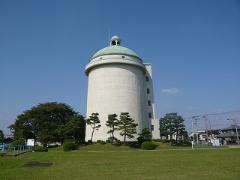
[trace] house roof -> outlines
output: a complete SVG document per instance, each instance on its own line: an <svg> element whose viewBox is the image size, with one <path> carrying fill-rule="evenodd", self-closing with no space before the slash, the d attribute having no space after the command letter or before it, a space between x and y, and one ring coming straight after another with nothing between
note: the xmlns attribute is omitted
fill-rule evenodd
<svg viewBox="0 0 240 180"><path fill-rule="evenodd" d="M238 131L239 129L240 131L240 126L236 125L232 125L226 128L220 129L223 131L231 130L235 130L237 126Z"/></svg>
<svg viewBox="0 0 240 180"><path fill-rule="evenodd" d="M232 137L236 137L236 134L229 132L225 133L223 133L216 136L219 138L225 138L230 137L228 138Z"/></svg>

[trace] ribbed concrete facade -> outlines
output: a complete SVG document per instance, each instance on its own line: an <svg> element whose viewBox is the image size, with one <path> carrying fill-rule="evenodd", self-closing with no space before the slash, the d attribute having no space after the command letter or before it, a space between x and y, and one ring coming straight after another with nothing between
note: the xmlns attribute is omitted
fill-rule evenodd
<svg viewBox="0 0 240 180"><path fill-rule="evenodd" d="M139 134L143 128L151 128L151 121L154 117L154 104L152 82L152 77L151 66L148 64L143 64L142 60L137 56L135 54L131 55L131 51L121 51L121 47L116 47L116 52L113 46L114 51L107 51L107 53L98 53L97 57L94 56L87 65L85 71L88 77L87 113L87 118L93 113L99 113L99 118L101 122L101 127L94 134L93 141L102 140L106 140L111 136L106 132L110 129L105 125L109 114L115 113L119 116L121 112L128 112L138 125L137 129ZM92 128L87 125L86 130L86 141L91 139ZM115 132L115 137L122 141L123 137L119 135L118 131Z"/></svg>

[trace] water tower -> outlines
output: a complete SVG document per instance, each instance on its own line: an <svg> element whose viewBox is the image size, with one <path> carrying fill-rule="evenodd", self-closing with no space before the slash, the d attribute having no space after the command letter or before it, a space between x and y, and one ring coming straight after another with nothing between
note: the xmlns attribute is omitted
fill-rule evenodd
<svg viewBox="0 0 240 180"><path fill-rule="evenodd" d="M133 118L138 125L137 128L139 134L143 128L153 129L152 122L155 117L154 112L154 106L151 65L144 63L140 56L131 49L121 46L121 39L116 36L112 36L109 46L102 49L95 53L90 59L89 63L86 65L85 72L88 77L87 111L87 117L93 113L99 113L99 118L101 122L101 126L99 130L94 132L93 141L102 140L107 140L110 135L106 132L110 129L105 125L109 114L115 113L119 116L121 112L129 112L131 117ZM86 130L86 141L90 140L92 131L91 127L87 125ZM119 136L119 132L115 131L115 137L122 141L123 137Z"/></svg>

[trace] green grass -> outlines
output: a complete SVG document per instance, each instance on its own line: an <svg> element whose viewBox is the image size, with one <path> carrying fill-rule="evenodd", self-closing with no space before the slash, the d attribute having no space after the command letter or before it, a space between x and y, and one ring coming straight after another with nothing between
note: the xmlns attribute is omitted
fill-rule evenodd
<svg viewBox="0 0 240 180"><path fill-rule="evenodd" d="M166 149L157 151L144 151L131 149L125 146L117 147L109 145L101 145L98 144L94 145L82 147L78 150L70 152L63 152L61 148L51 149L47 152L29 153L21 155L15 158L0 158L0 180L16 179L18 180L25 179L53 180L56 179L78 179L101 180L112 179L116 180L121 179L131 179L135 180L148 179L165 179L169 180L176 179L180 180L193 179L209 180L220 179L239 179L240 175L240 149L217 149L181 150L170 150ZM31 162L31 161L50 162L54 163L53 167L37 167L30 168L22 167L24 163Z"/></svg>
<svg viewBox="0 0 240 180"><path fill-rule="evenodd" d="M135 149L129 147L124 145L119 146L115 146L110 144L101 145L103 144L92 144L94 145L89 145L80 147L80 151L135 151Z"/></svg>
<svg viewBox="0 0 240 180"><path fill-rule="evenodd" d="M0 157L2 153L3 154L10 155L15 155L22 154L22 153L27 151L29 150L23 151L19 151L7 150L9 151L0 152Z"/></svg>

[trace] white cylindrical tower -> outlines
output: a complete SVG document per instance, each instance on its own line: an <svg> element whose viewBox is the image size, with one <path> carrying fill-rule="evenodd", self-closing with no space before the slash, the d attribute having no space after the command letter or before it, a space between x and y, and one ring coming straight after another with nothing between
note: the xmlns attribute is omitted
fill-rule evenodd
<svg viewBox="0 0 240 180"><path fill-rule="evenodd" d="M111 136L107 133L109 129L106 125L106 121L108 120L108 115L116 113L119 116L121 112L128 112L138 125L138 133L140 133L143 128L149 128L151 124L149 115L152 111L149 112L149 102L147 99L146 75L148 72L140 57L133 51L127 48L120 46L121 41L119 37L113 36L110 42L110 46L102 49L93 55L89 62L86 66L85 71L88 78L87 112L87 118L93 113L99 113L99 118L102 126L96 131L94 132L93 141L102 140L106 140ZM86 141L91 139L92 128L88 125L86 127ZM115 131L115 137L122 141L123 137L119 136L119 132Z"/></svg>

